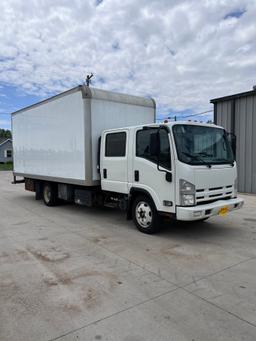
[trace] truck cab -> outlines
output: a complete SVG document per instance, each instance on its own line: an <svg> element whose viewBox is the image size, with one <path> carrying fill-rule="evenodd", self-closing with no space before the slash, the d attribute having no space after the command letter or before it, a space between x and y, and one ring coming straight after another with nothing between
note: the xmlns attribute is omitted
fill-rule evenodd
<svg viewBox="0 0 256 341"><path fill-rule="evenodd" d="M135 224L139 230L145 233L155 233L161 225L158 218L164 215L174 219L186 221L205 220L214 215L224 215L233 210L242 207L243 199L237 197L237 169L233 151L226 132L222 127L216 125L191 122L170 122L172 123L153 124L106 130L102 132L100 150L100 162L99 166L101 182L101 188L104 193L112 193L114 200L125 200L128 216L133 218Z"/></svg>

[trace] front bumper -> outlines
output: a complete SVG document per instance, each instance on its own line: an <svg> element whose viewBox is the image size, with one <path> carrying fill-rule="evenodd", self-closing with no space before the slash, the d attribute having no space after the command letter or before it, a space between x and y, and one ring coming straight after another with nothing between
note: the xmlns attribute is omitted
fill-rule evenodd
<svg viewBox="0 0 256 341"><path fill-rule="evenodd" d="M213 216L219 214L221 208L227 207L228 208L228 212L238 209L242 207L245 201L241 198L233 198L235 199L223 200L219 200L209 204L200 205L191 207L181 207L177 206L176 211L176 216L177 220L190 221L194 221L199 220Z"/></svg>

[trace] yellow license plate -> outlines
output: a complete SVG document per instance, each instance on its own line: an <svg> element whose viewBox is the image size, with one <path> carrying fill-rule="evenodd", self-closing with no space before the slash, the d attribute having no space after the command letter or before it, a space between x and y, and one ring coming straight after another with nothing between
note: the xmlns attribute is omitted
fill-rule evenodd
<svg viewBox="0 0 256 341"><path fill-rule="evenodd" d="M218 213L220 216L225 216L229 211L229 210L228 206L225 206L221 208Z"/></svg>

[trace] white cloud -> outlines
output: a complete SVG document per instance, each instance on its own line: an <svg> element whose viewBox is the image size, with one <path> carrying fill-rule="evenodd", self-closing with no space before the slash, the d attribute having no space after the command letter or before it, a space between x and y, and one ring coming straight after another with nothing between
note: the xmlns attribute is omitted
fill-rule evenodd
<svg viewBox="0 0 256 341"><path fill-rule="evenodd" d="M95 72L94 86L141 95L154 96L164 112L171 108L178 111L190 108L195 111L201 111L210 108L209 100L214 97L251 89L255 82L256 56L256 27L255 23L256 5L255 0L171 0L104 0L97 6L98 1L80 0L73 1L61 0L40 2L35 0L1 0L0 5L0 82L21 87L28 93L34 93L44 96L52 92L58 92L82 82L89 71ZM226 14L246 11L239 17Z"/></svg>

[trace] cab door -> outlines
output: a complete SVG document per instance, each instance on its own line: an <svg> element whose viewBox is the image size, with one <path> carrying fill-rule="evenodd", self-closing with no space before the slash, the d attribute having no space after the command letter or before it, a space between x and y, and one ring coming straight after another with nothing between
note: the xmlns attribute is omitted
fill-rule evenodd
<svg viewBox="0 0 256 341"><path fill-rule="evenodd" d="M101 145L101 160L100 164L101 178L101 184L102 190L121 193L128 193L128 152L128 139L129 131L124 129L124 130L113 131L109 131L104 133Z"/></svg>
<svg viewBox="0 0 256 341"><path fill-rule="evenodd" d="M150 194L155 204L158 211L171 212L175 212L175 185L173 167L172 153L170 139L170 135L167 127L159 129L156 127L144 127L136 130L134 138L133 155L133 179L130 187L139 188ZM159 149L159 160L152 148L152 139L153 135L159 133L159 140L160 144Z"/></svg>

